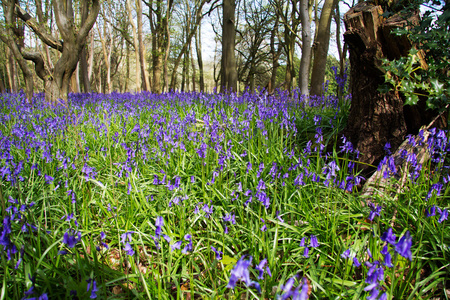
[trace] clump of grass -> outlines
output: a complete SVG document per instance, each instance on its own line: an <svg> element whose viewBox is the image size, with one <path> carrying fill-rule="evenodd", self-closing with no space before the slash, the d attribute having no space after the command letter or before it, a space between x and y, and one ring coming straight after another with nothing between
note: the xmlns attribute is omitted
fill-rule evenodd
<svg viewBox="0 0 450 300"><path fill-rule="evenodd" d="M429 146L435 160L426 165L413 167L404 189L394 196L388 194L376 196L370 206L363 206L354 187L362 180L355 168L359 154L346 139L341 148L325 153L327 144L335 144L334 136L345 124L346 112L332 96L307 102L295 92L293 97L282 93L270 96L263 92L245 95L185 93L159 94L72 95L68 109L46 105L41 95L36 95L33 106L27 105L21 94L3 94L0 105L0 171L2 178L0 186L1 215L3 222L0 228L2 295L12 298L48 297L53 298L154 298L163 299L197 298L316 299L331 298L406 299L446 297L450 272L448 264L450 232L446 230L448 209L447 132L434 130Z"/></svg>

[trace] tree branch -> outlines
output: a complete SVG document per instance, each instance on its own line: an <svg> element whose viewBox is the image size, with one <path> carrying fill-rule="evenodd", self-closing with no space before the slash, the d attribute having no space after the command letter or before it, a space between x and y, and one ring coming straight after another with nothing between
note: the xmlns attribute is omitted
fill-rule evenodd
<svg viewBox="0 0 450 300"><path fill-rule="evenodd" d="M16 11L19 18L23 20L32 31L46 44L52 48L53 48L61 52L62 52L63 46L63 42L58 40L51 35L47 33L45 29L39 24L39 22L24 10L18 5L16 3Z"/></svg>

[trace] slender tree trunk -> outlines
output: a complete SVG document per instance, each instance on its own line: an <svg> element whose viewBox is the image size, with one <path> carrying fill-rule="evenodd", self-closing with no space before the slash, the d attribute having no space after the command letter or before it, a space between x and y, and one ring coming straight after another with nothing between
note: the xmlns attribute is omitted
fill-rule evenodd
<svg viewBox="0 0 450 300"><path fill-rule="evenodd" d="M326 68L326 64L328 53L329 44L330 36L330 26L331 22L332 14L336 5L338 4L339 0L326 0L323 6L320 18L319 26L317 30L317 37L315 41L315 55L312 69L311 80L311 95L322 95L323 91L323 87Z"/></svg>
<svg viewBox="0 0 450 300"><path fill-rule="evenodd" d="M88 62L88 77L89 79L92 78L94 63L94 34L91 33L90 44L91 45L89 53Z"/></svg>
<svg viewBox="0 0 450 300"><path fill-rule="evenodd" d="M309 3L309 0L300 0L300 15L302 26L302 53L300 65L299 78L299 84L300 92L304 95L309 96L309 72L311 61L311 26L308 3Z"/></svg>
<svg viewBox="0 0 450 300"><path fill-rule="evenodd" d="M106 38L108 34L107 27L107 22L104 22L103 27L103 36L102 36L101 30L98 23L97 24L98 33L99 37L102 47L103 60L104 60L106 72L106 90L107 94L112 92L111 71L111 62L110 58L111 58L112 39L110 39L109 44L108 46L106 43Z"/></svg>
<svg viewBox="0 0 450 300"><path fill-rule="evenodd" d="M277 15L275 22L274 28L271 30L270 45L270 50L272 61L272 72L270 80L268 89L269 93L273 93L276 83L277 72L279 64L278 62L280 54L281 54L281 49L282 49L280 45L278 45L278 49L276 49L275 44L275 39L278 33L279 19Z"/></svg>
<svg viewBox="0 0 450 300"><path fill-rule="evenodd" d="M128 42L126 44L126 76L125 80L124 91L128 91L128 85L130 74L130 46Z"/></svg>
<svg viewBox="0 0 450 300"><path fill-rule="evenodd" d="M133 19L131 6L130 1L132 0L127 0L126 4L127 6L127 10L128 14L129 22L132 28L134 47L135 51L136 63L135 67L136 73L136 90L137 92L141 91L141 83L140 62L139 43L137 33L136 26Z"/></svg>
<svg viewBox="0 0 450 300"><path fill-rule="evenodd" d="M193 52L191 49L190 53L191 51L191 55L192 71L192 90L195 91L196 91L196 72L195 61L193 56Z"/></svg>
<svg viewBox="0 0 450 300"><path fill-rule="evenodd" d="M86 44L81 51L80 58L79 67L83 85L83 93L87 93L91 91L90 82L90 78L88 74L87 50L87 42ZM87 6L83 6L82 8L81 6L82 14L81 12L82 18L82 22L83 24L86 20L88 16L88 11ZM48 47L47 45L43 45L47 51L47 53L48 53ZM92 49L94 46L92 43L91 45ZM49 54L46 54L47 55L48 55L49 58Z"/></svg>
<svg viewBox="0 0 450 300"><path fill-rule="evenodd" d="M223 0L223 14L222 37L222 64L221 85L221 92L237 92L237 72L235 52L235 16L236 2L233 0Z"/></svg>
<svg viewBox="0 0 450 300"><path fill-rule="evenodd" d="M200 91L202 92L205 90L204 77L203 62L202 57L202 53L201 34L201 24L200 22L198 29L195 40L196 44L197 62L198 62L199 70L199 79Z"/></svg>
<svg viewBox="0 0 450 300"><path fill-rule="evenodd" d="M143 90L148 91L152 90L151 89L148 73L146 63L145 50L145 46L143 40L142 17L142 0L136 0L137 25L138 40L139 48L139 56L141 71Z"/></svg>
<svg viewBox="0 0 450 300"><path fill-rule="evenodd" d="M8 80L9 90L11 92L17 92L16 79L17 73L16 75L15 68L15 62L14 57L9 48L8 46L6 49L7 65L6 63Z"/></svg>

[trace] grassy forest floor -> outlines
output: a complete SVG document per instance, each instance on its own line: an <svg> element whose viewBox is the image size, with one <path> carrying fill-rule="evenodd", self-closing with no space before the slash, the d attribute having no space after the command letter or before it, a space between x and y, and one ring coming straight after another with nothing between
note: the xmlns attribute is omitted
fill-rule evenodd
<svg viewBox="0 0 450 300"><path fill-rule="evenodd" d="M36 95L32 105L27 104L23 94L0 94L0 196L1 206L0 245L1 253L0 274L1 298L22 299L276 299L448 299L450 286L450 234L448 217L449 191L448 131L433 130L427 140L409 138L411 143L425 143L433 159L422 165L418 163L414 153L405 153L410 167L401 189L392 187L363 200L356 187L362 179L356 167L360 153L346 140L331 152L326 153L327 145L337 145L336 135L345 125L350 100L328 96L307 101L295 92L290 96L282 91L272 95L262 92L241 95L188 93L148 94L72 94L67 107L44 104L43 95ZM387 147L384 176L395 182L399 167L394 165Z"/></svg>

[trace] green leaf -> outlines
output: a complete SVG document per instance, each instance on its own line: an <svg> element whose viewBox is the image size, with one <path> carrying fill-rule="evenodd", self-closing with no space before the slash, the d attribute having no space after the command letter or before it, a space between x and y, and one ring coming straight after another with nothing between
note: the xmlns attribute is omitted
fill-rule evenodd
<svg viewBox="0 0 450 300"><path fill-rule="evenodd" d="M224 255L221 261L221 262L225 267L224 269L228 271L229 271L233 268L237 261L238 260L234 258L226 255Z"/></svg>
<svg viewBox="0 0 450 300"><path fill-rule="evenodd" d="M440 94L444 92L444 84L439 82L439 80L437 79L432 79L430 80L431 86L431 88L434 90L433 93L438 94Z"/></svg>
<svg viewBox="0 0 450 300"><path fill-rule="evenodd" d="M405 94L405 105L416 105L419 100L419 97L415 94L410 93L412 94L407 93L409 94Z"/></svg>

